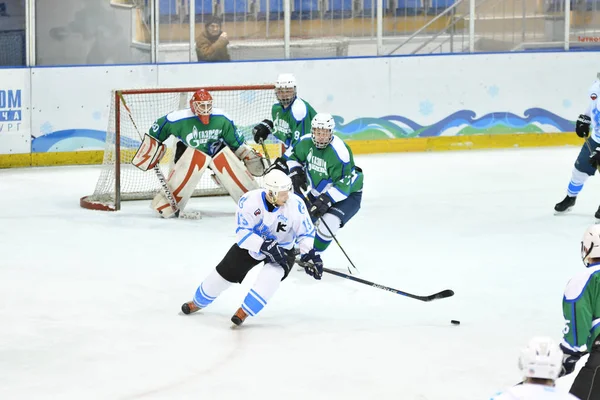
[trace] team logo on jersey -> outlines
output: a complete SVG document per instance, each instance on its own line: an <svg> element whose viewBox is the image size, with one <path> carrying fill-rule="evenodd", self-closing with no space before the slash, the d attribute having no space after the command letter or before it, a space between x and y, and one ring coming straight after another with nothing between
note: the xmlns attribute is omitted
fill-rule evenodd
<svg viewBox="0 0 600 400"><path fill-rule="evenodd" d="M278 222L278 223L277 227L276 232L280 232L281 231L286 232L285 228L286 228L287 225L281 222Z"/></svg>
<svg viewBox="0 0 600 400"><path fill-rule="evenodd" d="M254 215L257 216L261 214L261 210L260 209L257 209L254 211Z"/></svg>
<svg viewBox="0 0 600 400"><path fill-rule="evenodd" d="M279 214L277 217L277 219L283 221L283 222L287 222L288 219L283 215Z"/></svg>
<svg viewBox="0 0 600 400"><path fill-rule="evenodd" d="M196 148L203 144L205 144L210 140L217 140L222 132L222 129L210 129L203 131L199 131L195 125L190 133L186 137L186 142L191 146Z"/></svg>
<svg viewBox="0 0 600 400"><path fill-rule="evenodd" d="M291 130L288 122L284 120L279 118L279 114L277 114L277 117L274 122L274 128L276 132L278 132L288 135L291 131Z"/></svg>
<svg viewBox="0 0 600 400"><path fill-rule="evenodd" d="M327 174L327 164L325 160L319 157L313 155L313 150L311 149L307 157L308 166L308 170L310 171L314 171L323 174Z"/></svg>

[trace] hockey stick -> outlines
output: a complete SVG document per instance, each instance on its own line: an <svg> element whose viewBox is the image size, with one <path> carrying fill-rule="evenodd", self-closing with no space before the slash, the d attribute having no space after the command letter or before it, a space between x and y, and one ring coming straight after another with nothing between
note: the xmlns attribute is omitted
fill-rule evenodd
<svg viewBox="0 0 600 400"><path fill-rule="evenodd" d="M367 285L390 292L422 301L427 302L451 297L455 294L453 290L447 289L437 293L425 296L416 295L372 282L350 275L330 269L324 267L322 272L324 272ZM297 264L306 269L310 263L295 260Z"/></svg>
<svg viewBox="0 0 600 400"><path fill-rule="evenodd" d="M153 168L153 169L161 185L164 194L169 202L170 205L174 212L175 218L179 217L180 210L176 201L168 186L165 178L158 164ZM118 95L123 105L127 112L127 114L137 133L141 140L143 140L143 136L133 118L132 113L125 100L121 92L117 92Z"/></svg>

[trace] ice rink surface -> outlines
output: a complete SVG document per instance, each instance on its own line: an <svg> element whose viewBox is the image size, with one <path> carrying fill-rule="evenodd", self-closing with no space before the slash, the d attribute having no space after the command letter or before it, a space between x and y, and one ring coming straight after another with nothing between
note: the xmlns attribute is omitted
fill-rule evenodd
<svg viewBox="0 0 600 400"><path fill-rule="evenodd" d="M600 202L600 184L595 177L587 182L572 213L554 217L553 205L565 196L578 147L356 156L356 162L366 172L362 209L337 236L365 279L412 293L431 294L450 287L457 293L451 298L425 303L326 274L320 282L295 269L259 316L248 318L241 330L231 330L230 318L241 303L259 268L252 270L242 285L232 287L201 313L180 316L180 304L191 299L198 285L235 241L235 202L225 197L192 200L188 208L204 212L202 220L161 220L153 215L148 201L125 203L121 212L112 213L80 209L79 198L93 192L100 166L62 167L0 170L0 399L328 399L487 400L496 392L520 381L517 363L519 351L533 335L548 335L560 341L563 322L561 311L562 292L570 276L583 269L579 252L580 240ZM323 256L326 268L345 269L349 264L334 242ZM574 374L558 381L560 386L569 386ZM451 318L463 322L459 327L450 324Z"/></svg>

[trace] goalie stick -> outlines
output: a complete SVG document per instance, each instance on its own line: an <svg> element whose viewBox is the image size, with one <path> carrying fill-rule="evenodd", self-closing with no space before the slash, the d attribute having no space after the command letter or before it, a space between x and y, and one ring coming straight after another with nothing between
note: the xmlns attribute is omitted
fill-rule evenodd
<svg viewBox="0 0 600 400"><path fill-rule="evenodd" d="M454 294L454 290L447 289L434 294L423 296L413 294L372 282L350 275L334 270L323 267L323 272L324 272L354 281L360 283L380 289L414 299L426 302L452 297ZM297 264L304 268L308 267L309 263L296 260Z"/></svg>
<svg viewBox="0 0 600 400"><path fill-rule="evenodd" d="M162 189L170 205L174 212L176 218L180 216L180 210L174 197L171 191L168 186L165 178L158 164L153 168L153 169L158 179ZM127 112L128 116L138 135L142 139L144 138L133 118L132 113L125 100L121 92L117 92L118 95L124 107Z"/></svg>

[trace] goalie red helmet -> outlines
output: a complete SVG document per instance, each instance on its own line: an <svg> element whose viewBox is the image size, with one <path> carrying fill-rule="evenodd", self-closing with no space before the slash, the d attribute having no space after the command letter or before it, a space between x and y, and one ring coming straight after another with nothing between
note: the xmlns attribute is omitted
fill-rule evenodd
<svg viewBox="0 0 600 400"><path fill-rule="evenodd" d="M294 74L280 74L275 84L275 92L276 96L282 107L287 108L295 99L297 94L296 81Z"/></svg>
<svg viewBox="0 0 600 400"><path fill-rule="evenodd" d="M212 104L213 100L211 95L204 89L200 89L194 93L190 101L190 107L193 113L200 119L202 123L206 125L209 123L212 110Z"/></svg>
<svg viewBox="0 0 600 400"><path fill-rule="evenodd" d="M319 149L323 149L329 145L333 139L333 132L335 125L333 117L331 114L318 113L313 119L311 123L311 127L312 139L315 146Z"/></svg>
<svg viewBox="0 0 600 400"><path fill-rule="evenodd" d="M292 182L290 177L282 171L277 169L273 169L264 176L263 186L266 190L266 197L269 202L274 205L279 206L283 205L289 197L289 193L292 189Z"/></svg>

